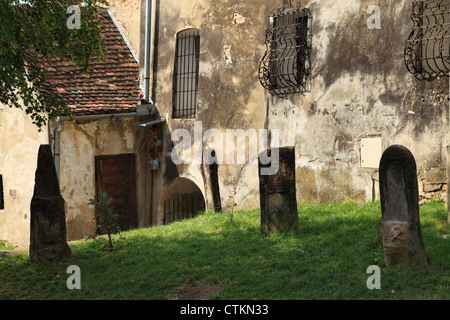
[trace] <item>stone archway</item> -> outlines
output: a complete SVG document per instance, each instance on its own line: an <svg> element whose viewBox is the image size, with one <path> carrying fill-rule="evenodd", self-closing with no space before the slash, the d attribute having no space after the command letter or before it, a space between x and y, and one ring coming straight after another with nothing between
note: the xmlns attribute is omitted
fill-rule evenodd
<svg viewBox="0 0 450 320"><path fill-rule="evenodd" d="M169 184L166 188L161 199L159 212L163 224L167 224L172 222L194 217L200 212L205 210L205 200L202 192L198 186L191 180L187 178L177 178Z"/></svg>

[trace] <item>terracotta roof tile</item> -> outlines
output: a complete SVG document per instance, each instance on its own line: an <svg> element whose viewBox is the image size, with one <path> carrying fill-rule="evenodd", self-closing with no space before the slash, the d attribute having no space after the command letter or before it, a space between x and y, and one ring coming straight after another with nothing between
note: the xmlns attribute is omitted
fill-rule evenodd
<svg viewBox="0 0 450 320"><path fill-rule="evenodd" d="M119 31L105 9L100 9L99 13L102 22L101 33L106 52L106 61L98 60L94 56L90 60L90 70L88 75L84 74L74 63L63 61L57 58L52 58L49 62L41 61L49 73L47 83L41 90L43 94L59 94L72 110L74 115L82 115L111 113L132 112L136 110L137 104L141 101L142 93L138 85L139 67L128 48Z"/></svg>

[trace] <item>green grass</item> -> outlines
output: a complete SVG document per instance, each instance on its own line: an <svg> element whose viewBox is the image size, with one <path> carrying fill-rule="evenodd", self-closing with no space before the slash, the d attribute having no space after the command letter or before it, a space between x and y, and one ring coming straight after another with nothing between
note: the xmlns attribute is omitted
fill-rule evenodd
<svg viewBox="0 0 450 320"><path fill-rule="evenodd" d="M11 244L5 241L0 240L0 250L13 250L15 247Z"/></svg>
<svg viewBox="0 0 450 320"><path fill-rule="evenodd" d="M446 223L447 213L443 203L435 201L421 206L422 232L430 266L421 270L414 270L408 267L383 268L384 256L379 232L380 212L379 202L360 205L347 201L340 204L318 205L299 205L299 222L300 230L298 235L275 234L270 236L263 236L260 231L260 210L236 212L230 226L228 214L203 213L195 218L167 225L128 231L114 237L115 251L105 251L107 240L102 238L94 240L71 242L72 256L55 263L45 262L30 264L25 253L0 259L0 299L172 299L179 289L201 282L217 284L220 289L211 299L431 299L450 299L450 239L442 236L450 234L450 229ZM367 267L376 264L381 267L381 290L369 290L365 284L370 274L366 273ZM66 272L68 265L78 265L81 271L81 290L69 290L65 284L69 276Z"/></svg>

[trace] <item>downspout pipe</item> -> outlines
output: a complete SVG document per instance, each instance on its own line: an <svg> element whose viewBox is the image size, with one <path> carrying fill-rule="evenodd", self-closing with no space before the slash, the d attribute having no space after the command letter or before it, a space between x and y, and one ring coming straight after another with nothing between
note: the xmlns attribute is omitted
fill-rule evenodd
<svg viewBox="0 0 450 320"><path fill-rule="evenodd" d="M152 10L153 4L152 0L146 0L146 14L145 37L145 48L144 71L144 94L143 103L152 105L156 114L158 112L154 103L150 97L150 78L151 60L152 50L151 45L152 23ZM150 192L149 215L149 227L153 224L152 218L153 214L152 206L153 208L153 198L154 174L151 168L150 171ZM157 122L153 123L147 123L142 126L153 125L160 121L156 120ZM139 122L137 125L141 126ZM155 21L156 24L156 18ZM156 34L155 37L156 40Z"/></svg>
<svg viewBox="0 0 450 320"><path fill-rule="evenodd" d="M59 122L59 126L56 130L55 128L55 137L54 144L55 142L54 149L54 155L56 172L57 172L58 181L60 181L60 135L64 130L64 121L60 121L62 122Z"/></svg>
<svg viewBox="0 0 450 320"><path fill-rule="evenodd" d="M123 113L109 114L84 115L72 116L61 116L56 119L57 122L62 121L77 121L91 120L110 119L127 118L145 116L153 116L157 114L157 112L156 108L151 108L149 111L148 109L142 113L140 112Z"/></svg>
<svg viewBox="0 0 450 320"><path fill-rule="evenodd" d="M146 14L145 37L145 49L144 72L144 99L145 103L149 103L153 104L150 98L150 67L151 45L151 20L152 4L152 0L146 0Z"/></svg>

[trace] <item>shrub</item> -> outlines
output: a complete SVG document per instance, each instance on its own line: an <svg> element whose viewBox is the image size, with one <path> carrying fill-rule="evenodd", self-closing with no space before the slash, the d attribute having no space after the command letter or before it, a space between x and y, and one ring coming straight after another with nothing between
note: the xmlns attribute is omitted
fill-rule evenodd
<svg viewBox="0 0 450 320"><path fill-rule="evenodd" d="M100 189L98 193L98 200L92 199L89 200L89 205L94 205L94 215L97 223L97 227L100 233L106 233L108 236L110 249L111 248L112 250L113 246L111 235L120 231L120 229L117 223L118 215L113 212L113 207L110 206L112 199L108 197L107 192Z"/></svg>

